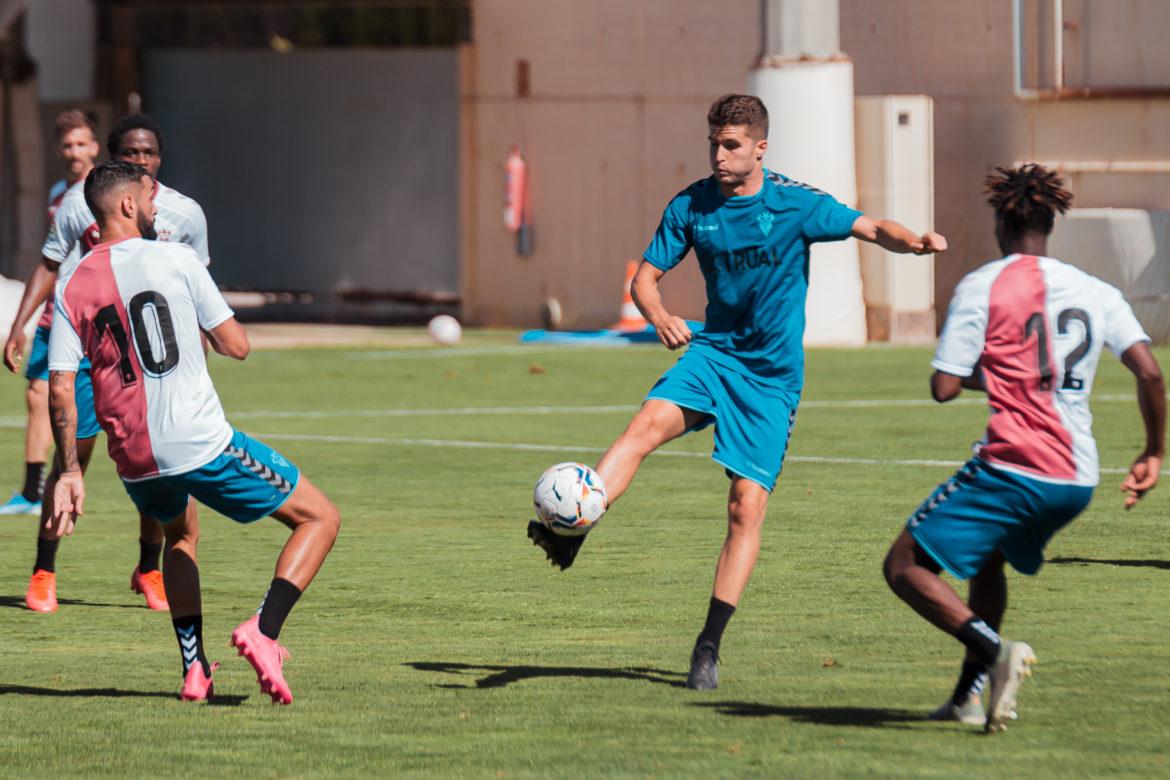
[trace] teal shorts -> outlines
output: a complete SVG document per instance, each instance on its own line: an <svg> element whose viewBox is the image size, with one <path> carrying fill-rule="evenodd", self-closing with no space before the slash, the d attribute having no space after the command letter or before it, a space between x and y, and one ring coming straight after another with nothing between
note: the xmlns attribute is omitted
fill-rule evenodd
<svg viewBox="0 0 1170 780"><path fill-rule="evenodd" d="M96 415L93 389L90 369L84 366L75 373L75 402L77 409L77 439L85 439L94 437L102 431Z"/></svg>
<svg viewBox="0 0 1170 780"><path fill-rule="evenodd" d="M755 482L771 492L779 478L795 419L800 396L775 387L757 378L727 368L713 361L699 350L689 349L671 369L659 379L647 396L647 400L665 400L682 408L702 413L703 419L690 430L699 430L714 424L714 447L712 458L726 469L729 477L742 477Z"/></svg>
<svg viewBox="0 0 1170 780"><path fill-rule="evenodd" d="M38 380L47 381L49 376L48 365L48 356L50 328L41 326L36 328L26 364L25 377L30 380Z"/></svg>
<svg viewBox="0 0 1170 780"><path fill-rule="evenodd" d="M184 512L190 497L240 523L252 522L276 512L294 492L299 481L300 470L275 450L239 431L234 431L233 436L222 453L209 463L193 471L132 482L123 482L126 491L140 511L166 523Z"/></svg>
<svg viewBox="0 0 1170 780"><path fill-rule="evenodd" d="M973 458L946 482L939 486L907 521L907 528L919 546L945 570L959 579L966 579L980 572L991 557L998 551L1019 573L1035 575L1044 562L1043 550L1052 536L1076 517L1090 502L1094 488L1085 486L1052 483L1025 477L996 467L978 458Z"/></svg>

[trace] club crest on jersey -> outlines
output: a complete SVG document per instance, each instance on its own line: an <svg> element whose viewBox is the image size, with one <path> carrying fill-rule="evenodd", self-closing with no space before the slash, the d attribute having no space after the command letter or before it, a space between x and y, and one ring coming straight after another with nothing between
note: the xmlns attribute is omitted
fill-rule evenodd
<svg viewBox="0 0 1170 780"><path fill-rule="evenodd" d="M165 242L170 242L172 235L172 231L164 228L156 231L157 240Z"/></svg>
<svg viewBox="0 0 1170 780"><path fill-rule="evenodd" d="M757 215L756 220L759 227L765 237L769 235L773 225L775 217L770 211L762 211Z"/></svg>

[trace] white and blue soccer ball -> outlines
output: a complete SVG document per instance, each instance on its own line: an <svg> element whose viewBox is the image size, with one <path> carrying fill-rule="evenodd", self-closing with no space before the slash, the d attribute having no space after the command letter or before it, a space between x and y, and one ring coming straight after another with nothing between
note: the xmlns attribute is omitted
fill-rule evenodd
<svg viewBox="0 0 1170 780"><path fill-rule="evenodd" d="M575 462L563 462L550 467L538 479L534 492L534 504L539 521L553 532L565 536L578 536L586 533L597 524L608 509L608 496L601 477L591 467Z"/></svg>

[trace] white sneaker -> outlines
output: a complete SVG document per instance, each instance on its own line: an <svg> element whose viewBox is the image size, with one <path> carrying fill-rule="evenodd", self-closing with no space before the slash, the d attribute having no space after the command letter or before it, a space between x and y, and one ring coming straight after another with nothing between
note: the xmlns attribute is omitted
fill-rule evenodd
<svg viewBox="0 0 1170 780"><path fill-rule="evenodd" d="M1015 718L1017 692L1025 677L1032 676L1031 665L1038 661L1033 650L1027 643L1003 640L998 656L989 671L989 686L988 709L985 727L985 733L992 733L1006 729L1006 721Z"/></svg>
<svg viewBox="0 0 1170 780"><path fill-rule="evenodd" d="M979 694L967 698L961 705L957 705L950 699L928 715L927 719L933 721L952 721L970 725L985 725L987 718Z"/></svg>

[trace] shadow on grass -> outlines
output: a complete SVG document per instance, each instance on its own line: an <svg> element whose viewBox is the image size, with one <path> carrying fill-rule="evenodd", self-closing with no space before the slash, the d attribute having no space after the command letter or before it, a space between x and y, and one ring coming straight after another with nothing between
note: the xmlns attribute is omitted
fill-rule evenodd
<svg viewBox="0 0 1170 780"><path fill-rule="evenodd" d="M1047 563L1054 564L1099 564L1128 567L1141 567L1165 570L1170 570L1170 561L1154 559L1101 559L1078 557L1057 557L1048 559Z"/></svg>
<svg viewBox="0 0 1170 780"><path fill-rule="evenodd" d="M439 684L435 687L460 689L481 688L496 688L525 680L546 677L556 678L561 677L621 679L644 681L680 688L685 687L685 674L658 669L632 667L624 668L574 667L469 664L453 662L410 662L405 665L420 671L440 672L463 675L483 675L473 685Z"/></svg>
<svg viewBox="0 0 1170 780"><path fill-rule="evenodd" d="M0 684L0 695L15 695L72 698L140 698L179 699L178 693L169 691L142 691L111 688L58 689L35 686ZM207 706L239 706L249 697L236 695L216 695L213 699L207 702Z"/></svg>
<svg viewBox="0 0 1170 780"><path fill-rule="evenodd" d="M104 608L150 609L143 604L118 604L102 603L66 598L58 598L58 604L66 606L76 606ZM24 596L0 596L0 607L4 607L27 610Z"/></svg>
<svg viewBox="0 0 1170 780"><path fill-rule="evenodd" d="M819 725L908 728L900 725L913 722L925 723L922 713L882 708L850 707L820 707L780 706L756 703L731 701L727 702L692 702L691 706L712 709L723 715L749 718L772 717L783 717L799 723L809 723Z"/></svg>

